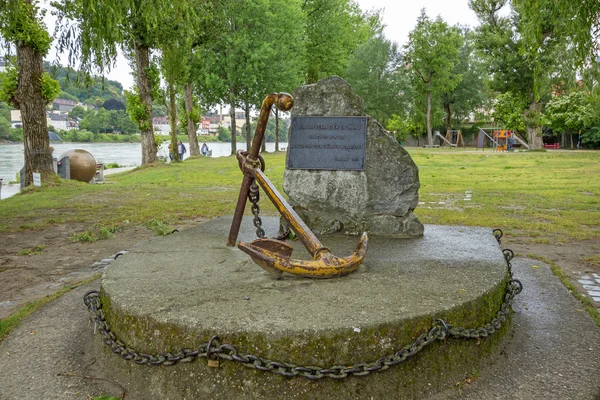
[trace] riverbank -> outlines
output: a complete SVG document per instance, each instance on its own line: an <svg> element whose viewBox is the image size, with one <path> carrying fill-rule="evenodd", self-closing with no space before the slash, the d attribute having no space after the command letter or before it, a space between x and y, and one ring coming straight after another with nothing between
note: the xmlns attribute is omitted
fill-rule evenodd
<svg viewBox="0 0 600 400"><path fill-rule="evenodd" d="M55 158L59 159L66 151L74 149L82 149L87 151L92 154L98 163L102 163L106 165L113 164L128 166L137 166L141 165L141 143L52 143L54 150L53 154ZM16 180L16 175L24 165L23 144L6 144L0 146L0 177L5 184ZM208 143L212 158L228 156L231 154L231 143L219 142ZM162 143L157 152L158 156L164 159L168 159L168 146L169 142ZM267 143L267 151L270 152L274 151L275 143ZM190 153L189 144L185 142L188 151L183 158L188 159ZM246 143L238 143L237 149L246 149ZM283 149L287 148L287 143L281 142L279 147Z"/></svg>

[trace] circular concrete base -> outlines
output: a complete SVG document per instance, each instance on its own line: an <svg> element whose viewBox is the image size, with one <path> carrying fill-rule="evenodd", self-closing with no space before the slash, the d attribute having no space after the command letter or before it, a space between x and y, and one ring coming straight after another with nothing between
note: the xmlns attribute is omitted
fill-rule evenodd
<svg viewBox="0 0 600 400"><path fill-rule="evenodd" d="M198 227L145 243L117 259L109 268L102 279L102 300L108 322L119 339L140 353L152 354L196 347L216 334L225 343L232 344L242 353L294 364L326 367L374 361L393 354L428 330L437 317L454 325L474 328L488 323L500 308L507 278L506 262L490 229L427 225L423 237L411 239L370 238L367 256L360 268L349 276L328 280L314 280L287 275L278 280L253 263L249 257L238 249L224 246L232 218L224 217L203 224ZM434 343L414 357L383 372L342 380L324 379L313 382L300 377L290 378L245 368L240 363L223 361L218 369L207 367L206 360L170 367L141 366L108 355L111 371L138 389L143 397L173 399L214 397L227 398L416 398L454 384L473 372L508 329L506 325L492 337L481 340L450 340ZM321 242L339 256L351 255L358 237L323 237ZM251 220L244 219L239 240L250 241L255 238ZM278 218L262 218L268 236L277 236ZM301 244L296 242L292 258L309 258Z"/></svg>

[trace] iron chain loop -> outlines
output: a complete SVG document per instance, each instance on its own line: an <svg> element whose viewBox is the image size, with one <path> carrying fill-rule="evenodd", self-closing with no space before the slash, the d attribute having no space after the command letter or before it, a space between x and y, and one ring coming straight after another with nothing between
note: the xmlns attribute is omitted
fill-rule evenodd
<svg viewBox="0 0 600 400"><path fill-rule="evenodd" d="M248 198L252 204L251 209L252 213L254 216L253 222L256 229L256 235L260 238L264 238L265 234L264 230L262 228L262 221L259 216L260 210L259 204L260 196L259 187L254 179L249 190Z"/></svg>
<svg viewBox="0 0 600 400"><path fill-rule="evenodd" d="M336 365L326 368L315 366L299 366L292 363L275 361L249 354L241 354L237 348L230 344L221 344L219 336L213 336L208 343L202 343L195 349L184 348L174 353L167 352L155 355L139 353L116 338L105 318L101 303L99 291L93 290L86 293L83 300L89 311L91 319L103 337L103 341L116 354L120 355L123 359L132 361L141 365L171 365L190 362L198 358L220 359L237 362L248 368L271 372L288 377L300 376L312 380L316 380L324 378L341 379L351 376L365 376L371 373L385 370L392 366L403 362L412 357L436 340L444 341L449 337L460 339L475 339L484 338L499 330L510 315L510 307L515 296L521 292L523 287L521 282L513 277L511 260L514 255L512 251L503 250L509 275L505 289L504 300L495 316L490 322L483 326L475 328L467 328L455 326L437 318L428 332L422 334L411 344L405 346L394 354L382 357L373 362L358 362L351 366Z"/></svg>

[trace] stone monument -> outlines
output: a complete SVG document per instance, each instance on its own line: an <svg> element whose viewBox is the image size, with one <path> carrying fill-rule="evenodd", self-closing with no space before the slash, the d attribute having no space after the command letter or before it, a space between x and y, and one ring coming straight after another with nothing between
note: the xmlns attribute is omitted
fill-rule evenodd
<svg viewBox="0 0 600 400"><path fill-rule="evenodd" d="M413 237L423 235L424 228L413 212L418 202L419 177L417 167L408 153L400 145L376 120L365 114L363 100L353 92L349 84L338 76L323 79L315 84L300 87L294 91L295 106L292 110L292 120L283 188L295 210L310 228L317 234L340 233L358 235L365 231L373 235L396 237ZM314 158L303 164L301 159Z"/></svg>
<svg viewBox="0 0 600 400"><path fill-rule="evenodd" d="M138 398L183 399L311 398L346 399L416 399L430 396L459 382L498 352L500 340L510 329L510 304L522 285L512 277L509 261L513 252L498 249L500 236L484 228L427 226L427 234L412 212L417 202L418 172L410 157L375 121L362 114L362 102L340 78L333 77L297 90L298 110L294 116L286 176L286 189L307 221L325 231L357 233L363 229L371 231L368 255L358 246L350 261L362 261L341 274L329 274L330 279L305 279L323 277L313 272L343 263L332 254L350 254L358 239L345 234L324 235L324 247L269 180L258 153L260 134L249 152L238 152L238 160L244 176L234 216L217 218L176 234L155 239L134 248L114 261L103 275L101 291L90 291L83 297L102 340L94 341L94 354L108 377ZM258 217L259 185L300 240L287 240L281 235L279 217ZM264 133L271 105L277 103L280 110L291 107L291 95L272 93L264 101L256 131ZM264 268L261 262L282 272L277 278L255 267L247 255ZM300 252L302 246L314 259L289 259L292 251ZM244 215L246 199L251 201L254 219Z"/></svg>

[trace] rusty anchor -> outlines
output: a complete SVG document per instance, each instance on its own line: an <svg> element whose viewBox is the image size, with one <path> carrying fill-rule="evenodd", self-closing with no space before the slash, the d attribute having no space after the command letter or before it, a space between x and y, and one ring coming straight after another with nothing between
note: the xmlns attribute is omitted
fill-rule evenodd
<svg viewBox="0 0 600 400"><path fill-rule="evenodd" d="M286 93L272 93L266 97L263 102L250 152L238 151L237 156L242 171L244 175L227 243L228 246L235 246L251 185L256 181L264 191L271 201L312 256L314 260L299 260L291 258L293 247L281 240L266 238L260 238L249 243L241 242L237 244L238 248L250 255L254 262L266 270L280 277L285 272L296 275L313 278L329 278L348 274L357 269L362 262L367 252L368 240L367 233L364 232L353 254L344 258L337 257L327 248L323 246L319 240L278 191L264 173L264 162L259 154L270 112L274 104L282 111L289 111L293 106L293 97Z"/></svg>

